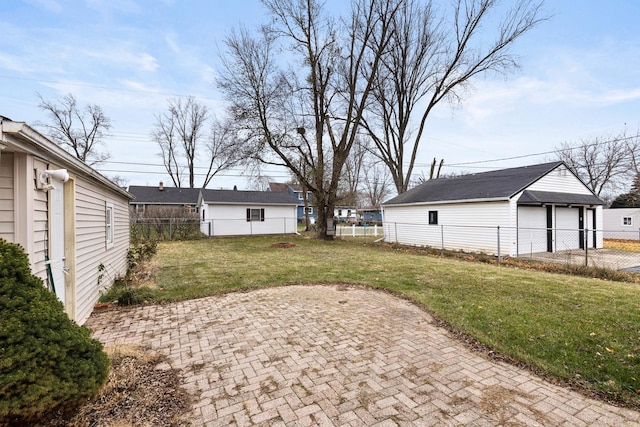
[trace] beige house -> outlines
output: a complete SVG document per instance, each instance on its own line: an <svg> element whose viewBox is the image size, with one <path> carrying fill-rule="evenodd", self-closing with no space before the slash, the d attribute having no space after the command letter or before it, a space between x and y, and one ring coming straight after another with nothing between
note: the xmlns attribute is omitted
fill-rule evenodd
<svg viewBox="0 0 640 427"><path fill-rule="evenodd" d="M100 295L100 291L110 286L116 277L126 274L129 242L129 202L133 196L124 190L23 122L15 122L0 115L0 238L22 245L29 257L32 270L62 301L69 316L81 325L86 321Z"/></svg>

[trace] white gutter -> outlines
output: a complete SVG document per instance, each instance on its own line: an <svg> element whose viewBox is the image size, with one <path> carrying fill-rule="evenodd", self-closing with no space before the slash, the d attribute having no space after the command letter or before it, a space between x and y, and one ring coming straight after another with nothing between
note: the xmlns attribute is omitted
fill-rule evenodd
<svg viewBox="0 0 640 427"><path fill-rule="evenodd" d="M466 199L440 201L426 202L403 203L382 205L382 208L394 207L415 206L439 205L446 204L471 203L492 202L505 201L509 201L512 197L497 197L495 198L488 198Z"/></svg>

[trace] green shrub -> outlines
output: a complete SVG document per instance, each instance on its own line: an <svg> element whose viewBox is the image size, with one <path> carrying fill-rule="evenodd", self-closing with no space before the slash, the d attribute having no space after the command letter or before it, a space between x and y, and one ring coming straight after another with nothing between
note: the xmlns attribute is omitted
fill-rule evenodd
<svg viewBox="0 0 640 427"><path fill-rule="evenodd" d="M101 343L91 338L88 328L78 325L68 318L60 301L44 287L42 281L31 273L28 259L21 247L0 239L0 425L4 422L19 425L33 421L50 411L71 409L82 400L94 395L107 378L109 367L107 355L103 352Z"/></svg>
<svg viewBox="0 0 640 427"><path fill-rule="evenodd" d="M146 262L151 260L155 255L157 251L157 242L153 240L132 244L130 247L127 256L130 269L134 267L138 264L142 262Z"/></svg>

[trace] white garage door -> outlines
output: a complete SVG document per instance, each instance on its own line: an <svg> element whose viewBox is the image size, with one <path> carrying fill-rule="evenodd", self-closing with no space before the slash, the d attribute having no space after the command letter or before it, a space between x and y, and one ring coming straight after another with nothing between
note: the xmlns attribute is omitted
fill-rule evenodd
<svg viewBox="0 0 640 427"><path fill-rule="evenodd" d="M545 207L518 206L518 255L521 256L532 253L547 252L547 218L546 213L547 211Z"/></svg>
<svg viewBox="0 0 640 427"><path fill-rule="evenodd" d="M579 215L579 208L556 208L556 251L561 251L580 248Z"/></svg>

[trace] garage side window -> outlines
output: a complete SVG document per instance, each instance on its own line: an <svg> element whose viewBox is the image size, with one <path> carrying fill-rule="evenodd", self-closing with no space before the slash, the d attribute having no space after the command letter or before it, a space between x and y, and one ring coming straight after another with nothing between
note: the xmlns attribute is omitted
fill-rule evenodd
<svg viewBox="0 0 640 427"><path fill-rule="evenodd" d="M264 222L264 209L253 209L247 208L246 211L246 220L247 222L251 222L255 221Z"/></svg>
<svg viewBox="0 0 640 427"><path fill-rule="evenodd" d="M431 225L437 225L438 223L438 211L429 211L428 214L428 223Z"/></svg>
<svg viewBox="0 0 640 427"><path fill-rule="evenodd" d="M632 218L630 217L623 217L623 225L626 226L632 226Z"/></svg>
<svg viewBox="0 0 640 427"><path fill-rule="evenodd" d="M114 229L113 204L109 203L106 203L105 208L105 220L106 242L106 247L107 249L111 248L114 244Z"/></svg>

